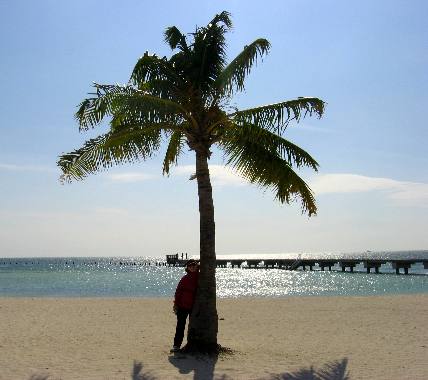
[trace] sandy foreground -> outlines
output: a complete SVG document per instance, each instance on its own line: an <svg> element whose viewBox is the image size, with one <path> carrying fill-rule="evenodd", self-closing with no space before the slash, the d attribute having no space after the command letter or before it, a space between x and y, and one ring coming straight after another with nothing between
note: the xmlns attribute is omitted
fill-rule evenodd
<svg viewBox="0 0 428 380"><path fill-rule="evenodd" d="M428 295L408 295L404 296L338 297L295 297L279 299L222 299L218 301L219 320L219 343L237 351L234 355L214 359L194 358L180 354L169 354L175 327L175 317L171 309L172 304L170 299L18 298L0 298L0 380L25 379L39 380L70 379L128 379L137 380L182 379L336 380L353 379L428 379Z"/></svg>

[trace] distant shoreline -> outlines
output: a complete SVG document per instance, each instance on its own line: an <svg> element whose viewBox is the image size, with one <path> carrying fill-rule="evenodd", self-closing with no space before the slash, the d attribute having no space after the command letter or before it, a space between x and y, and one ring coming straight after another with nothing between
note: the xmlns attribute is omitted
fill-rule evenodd
<svg viewBox="0 0 428 380"><path fill-rule="evenodd" d="M340 258L343 257L352 257L356 255L362 256L367 255L372 255L376 256L381 255L406 255L412 254L425 255L428 259L428 249L404 249L400 250L375 250L331 251L310 252L306 251L302 251L275 253L258 253L252 252L231 254L217 253L216 258L228 258L253 257L262 259L289 257L295 257L302 256L303 258L324 257ZM131 255L109 256L40 256L8 256L0 257L0 261L4 259L7 260L17 259L21 260L38 259L113 259L120 260L133 259L135 260L142 259L165 260L166 254L179 254L181 258L181 253L184 255L187 253L188 258L192 258L199 257L199 255L187 252L165 252L165 254L152 256L150 255Z"/></svg>

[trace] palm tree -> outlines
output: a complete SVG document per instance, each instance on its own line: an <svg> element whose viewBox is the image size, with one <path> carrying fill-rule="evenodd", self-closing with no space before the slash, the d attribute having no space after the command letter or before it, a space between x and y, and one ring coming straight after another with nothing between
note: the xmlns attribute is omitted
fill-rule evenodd
<svg viewBox="0 0 428 380"><path fill-rule="evenodd" d="M196 154L196 172L192 177L197 179L200 217L200 278L195 306L190 319L187 347L208 350L217 349L218 318L216 309L215 250L215 233L214 210L208 162L211 156L211 147L216 144L224 153L225 163L250 182L273 190L280 203L288 203L296 199L300 200L302 211L310 216L316 214L316 204L310 189L293 169L307 166L317 171L318 164L307 152L282 137L289 122L293 120L297 122L307 115L314 115L321 117L324 111L324 101L313 97L305 97L243 110L233 109L229 105L235 92L244 90L244 81L254 64L269 52L270 44L266 39L259 38L247 46L227 65L225 34L232 26L230 14L225 11L216 15L206 27L199 27L187 37L174 26L167 28L164 34L165 40L175 53L169 59L146 52L138 61L127 85L112 85L94 84L95 93L80 104L76 115L80 131L85 131L96 126L107 117L110 121L110 127L107 133L86 142L81 148L59 157L58 164L62 171L61 180L67 182L83 179L88 175L117 164L144 160L153 155L165 140L168 144L163 163L163 175L169 175L171 166L175 164L186 146Z"/></svg>

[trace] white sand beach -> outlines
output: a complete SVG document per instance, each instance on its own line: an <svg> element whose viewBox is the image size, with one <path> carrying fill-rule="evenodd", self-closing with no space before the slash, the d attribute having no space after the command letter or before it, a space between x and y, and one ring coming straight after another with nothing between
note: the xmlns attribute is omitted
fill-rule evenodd
<svg viewBox="0 0 428 380"><path fill-rule="evenodd" d="M175 318L171 310L172 300L154 298L150 299L38 298L0 298L0 380L27 379L71 380L112 379L152 380L161 379L286 379L290 380L323 379L410 379L415 380L428 378L428 333L426 327L428 312L428 295L401 295L396 296L344 297L295 297L276 299L222 299L218 301L219 320L219 343L236 351L233 356L221 356L216 360L196 359L180 354L173 355L169 353L174 332Z"/></svg>

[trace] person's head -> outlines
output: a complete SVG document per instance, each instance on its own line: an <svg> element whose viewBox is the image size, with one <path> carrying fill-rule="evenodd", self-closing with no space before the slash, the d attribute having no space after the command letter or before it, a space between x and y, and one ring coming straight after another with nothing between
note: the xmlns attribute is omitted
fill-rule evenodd
<svg viewBox="0 0 428 380"><path fill-rule="evenodd" d="M191 259L192 260L188 260L185 265L185 270L188 274L189 273L197 272L199 268L199 264L198 261Z"/></svg>

